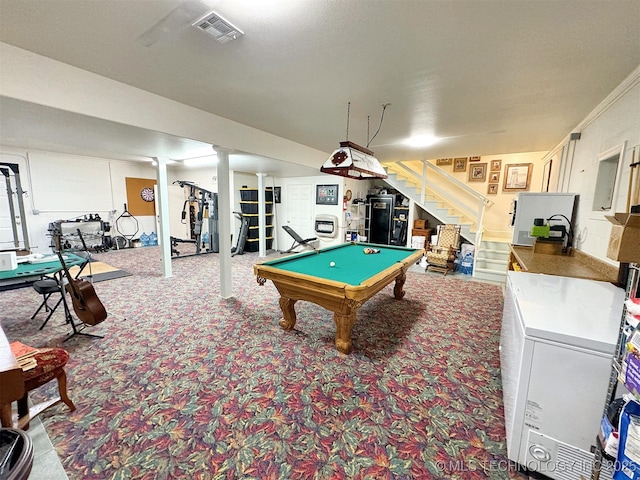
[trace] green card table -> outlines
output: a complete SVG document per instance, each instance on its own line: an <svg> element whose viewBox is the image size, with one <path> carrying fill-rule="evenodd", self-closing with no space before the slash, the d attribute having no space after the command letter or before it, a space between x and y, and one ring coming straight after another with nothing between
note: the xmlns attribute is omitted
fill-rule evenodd
<svg viewBox="0 0 640 480"><path fill-rule="evenodd" d="M334 321L336 325L335 345L340 352L347 354L352 351L351 331L356 319L357 310L371 297L395 280L394 297L400 301L404 295L403 288L408 268L422 257L424 250L392 246L351 242L315 251L298 254L254 265L254 272L260 285L264 285L267 280L271 280L280 294L279 303L284 317L279 323L286 332L292 330L297 322L294 306L298 300L310 301L334 312ZM378 253L365 253L366 248L378 249Z"/></svg>
<svg viewBox="0 0 640 480"><path fill-rule="evenodd" d="M53 254L39 259L35 259L31 262L19 263L18 268L14 270L0 271L0 290L4 290L27 284L39 279L44 276L53 275L57 274L62 271L63 267L57 255ZM84 264L87 260L73 253L65 252L63 256L66 266L70 267Z"/></svg>

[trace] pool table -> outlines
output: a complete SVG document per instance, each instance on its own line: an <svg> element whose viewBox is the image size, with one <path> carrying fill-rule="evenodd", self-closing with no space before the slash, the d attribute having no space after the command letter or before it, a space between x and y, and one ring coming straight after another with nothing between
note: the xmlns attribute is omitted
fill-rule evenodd
<svg viewBox="0 0 640 480"><path fill-rule="evenodd" d="M284 317L279 323L286 332L292 330L296 323L295 303L299 300L310 301L334 312L334 321L336 325L335 345L340 352L347 354L352 351L351 331L355 321L357 311L365 302L395 279L394 296L400 301L404 295L403 286L405 282L407 269L422 257L424 249L414 249L383 245L351 242L314 251L302 253L253 265L259 285L264 285L267 280L272 280L280 295L279 303ZM364 253L365 248L379 249L378 253Z"/></svg>

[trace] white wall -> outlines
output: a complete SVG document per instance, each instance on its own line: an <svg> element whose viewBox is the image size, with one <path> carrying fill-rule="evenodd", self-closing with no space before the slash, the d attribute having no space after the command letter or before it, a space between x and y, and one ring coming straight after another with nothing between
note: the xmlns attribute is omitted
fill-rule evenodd
<svg viewBox="0 0 640 480"><path fill-rule="evenodd" d="M343 243L348 227L346 220L346 210L343 201L346 190L351 189L353 199L365 197L372 182L368 180L357 180L336 176L323 174L318 176L276 179L276 185L282 185L282 203L276 206L276 216L280 224L274 229L278 249L288 249L294 240L282 229L282 225L289 225L303 238L318 237L320 248ZM292 221L286 208L287 197L292 186L308 186L312 200L308 212L308 228L304 228ZM319 237L314 230L315 219L318 214L332 215L338 218L338 228L335 237ZM331 185L336 183L339 189L338 196L338 205L319 205L315 203L317 185Z"/></svg>
<svg viewBox="0 0 640 480"><path fill-rule="evenodd" d="M504 177L507 165L532 163L532 173L528 192L541 192L544 164L543 158L547 152L541 151L539 152L531 152L511 154L483 155L479 163L487 163L487 179L483 182L468 182L469 170L476 162L468 162L466 172L453 172L453 165L439 167L494 203L485 209L483 225L485 229L484 236L492 238L498 238L511 239L511 230L510 225L512 206L513 201L517 193L503 191ZM501 170L499 171L498 188L498 194L488 194L487 190L491 173L490 168L492 160L501 160Z"/></svg>
<svg viewBox="0 0 640 480"><path fill-rule="evenodd" d="M579 193L576 227L576 248L615 265L619 263L605 258L611 228L611 224L603 216L626 210L627 195L630 171L631 155L634 145L636 149L636 162L640 153L640 67L623 83L624 87L618 94L614 91L604 107L599 106L585 120L583 127L575 130L581 133L581 138L575 142L575 149L568 178L566 191ZM592 208L598 165L598 156L603 152L626 142L626 150L619 166L618 179L614 196L614 208L607 212L593 212Z"/></svg>
<svg viewBox="0 0 640 480"><path fill-rule="evenodd" d="M53 152L31 151L0 146L0 161L18 164L22 187L26 194L23 200L26 212L26 219L31 248L35 252L50 252L50 239L47 235L49 223L58 220L69 220L91 214L99 214L102 219L111 223L112 227L116 228L116 219L124 212L124 205L127 201L125 178L130 177L155 179L155 169L150 163L140 162L126 162L112 159L63 154ZM157 230L154 216L138 216L139 230L134 238L138 238L144 232L149 233Z"/></svg>

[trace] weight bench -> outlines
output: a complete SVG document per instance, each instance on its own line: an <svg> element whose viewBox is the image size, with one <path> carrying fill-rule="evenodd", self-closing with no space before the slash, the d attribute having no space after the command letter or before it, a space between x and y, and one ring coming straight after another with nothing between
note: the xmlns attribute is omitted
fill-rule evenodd
<svg viewBox="0 0 640 480"><path fill-rule="evenodd" d="M280 251L279 253L289 253L299 246L307 247L317 250L314 246L309 243L318 239L315 237L303 239L290 227L286 226L281 227L295 240L292 245L288 250L284 251Z"/></svg>

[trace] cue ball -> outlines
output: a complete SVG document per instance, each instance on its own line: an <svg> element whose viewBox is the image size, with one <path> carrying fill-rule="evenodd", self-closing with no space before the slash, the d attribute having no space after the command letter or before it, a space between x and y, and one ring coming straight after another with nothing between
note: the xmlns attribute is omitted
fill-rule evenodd
<svg viewBox="0 0 640 480"><path fill-rule="evenodd" d="M335 266L335 262L331 261L333 262L330 262L330 267L334 267Z"/></svg>

